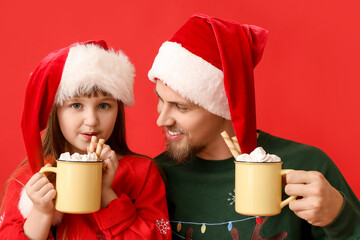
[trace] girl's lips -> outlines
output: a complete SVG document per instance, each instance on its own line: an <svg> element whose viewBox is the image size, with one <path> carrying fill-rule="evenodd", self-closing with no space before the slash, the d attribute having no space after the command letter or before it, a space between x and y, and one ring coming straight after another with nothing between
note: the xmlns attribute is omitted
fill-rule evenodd
<svg viewBox="0 0 360 240"><path fill-rule="evenodd" d="M96 133L82 133L81 135L86 139L90 141L92 137L92 136L96 136L98 134Z"/></svg>
<svg viewBox="0 0 360 240"><path fill-rule="evenodd" d="M165 134L167 139L171 141L177 141L183 138L184 136L185 135L181 133L177 134L173 135L175 134L170 134L169 130L165 130Z"/></svg>

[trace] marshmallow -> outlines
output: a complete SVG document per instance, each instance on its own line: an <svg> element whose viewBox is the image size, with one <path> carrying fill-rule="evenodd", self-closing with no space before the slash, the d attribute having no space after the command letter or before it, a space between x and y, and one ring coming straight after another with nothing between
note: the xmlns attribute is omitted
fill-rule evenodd
<svg viewBox="0 0 360 240"><path fill-rule="evenodd" d="M275 155L271 154L267 154L263 148L261 147L257 147L256 149L249 154L243 154L239 155L236 159L236 161L249 162L281 162L281 158Z"/></svg>
<svg viewBox="0 0 360 240"><path fill-rule="evenodd" d="M75 153L71 155L70 154L69 152L65 152L60 155L59 160L72 161L97 161L97 157L95 152L87 154L83 154Z"/></svg>

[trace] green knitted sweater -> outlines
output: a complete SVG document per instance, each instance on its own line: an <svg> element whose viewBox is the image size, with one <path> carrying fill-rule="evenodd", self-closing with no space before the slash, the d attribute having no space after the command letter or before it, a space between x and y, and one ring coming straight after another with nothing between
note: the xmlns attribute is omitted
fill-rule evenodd
<svg viewBox="0 0 360 240"><path fill-rule="evenodd" d="M336 166L327 155L317 148L272 136L259 130L258 145L263 147L266 152L278 155L284 163L283 168L302 170L314 170L323 173L332 186L342 193L345 199L344 204L337 218L326 227L316 227L297 217L287 206L283 208L281 214L270 217L255 217L240 215L234 211L234 158L223 160L206 160L195 157L180 166L167 157L165 152L155 158L163 171L167 189L170 217L173 234L173 239L215 240L238 239L242 240L251 239L287 239L291 240L302 239L360 239L360 205L359 201L350 188Z"/></svg>

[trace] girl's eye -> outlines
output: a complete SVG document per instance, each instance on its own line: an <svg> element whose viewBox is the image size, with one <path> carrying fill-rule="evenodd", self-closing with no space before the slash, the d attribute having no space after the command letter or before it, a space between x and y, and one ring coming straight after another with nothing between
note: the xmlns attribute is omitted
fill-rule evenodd
<svg viewBox="0 0 360 240"><path fill-rule="evenodd" d="M72 105L71 103L71 107L74 109L80 109L81 108L81 104L77 103L73 103Z"/></svg>
<svg viewBox="0 0 360 240"><path fill-rule="evenodd" d="M105 103L101 103L103 104L99 104L99 108L102 109L108 109L110 107L109 104Z"/></svg>

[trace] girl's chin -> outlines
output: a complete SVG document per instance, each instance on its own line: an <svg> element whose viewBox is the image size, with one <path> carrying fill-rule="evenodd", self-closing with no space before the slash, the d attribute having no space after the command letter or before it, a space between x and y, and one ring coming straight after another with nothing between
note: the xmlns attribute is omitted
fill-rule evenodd
<svg viewBox="0 0 360 240"><path fill-rule="evenodd" d="M87 149L83 150L84 149L81 149L74 148L70 150L70 154L78 153L79 154L87 154Z"/></svg>

